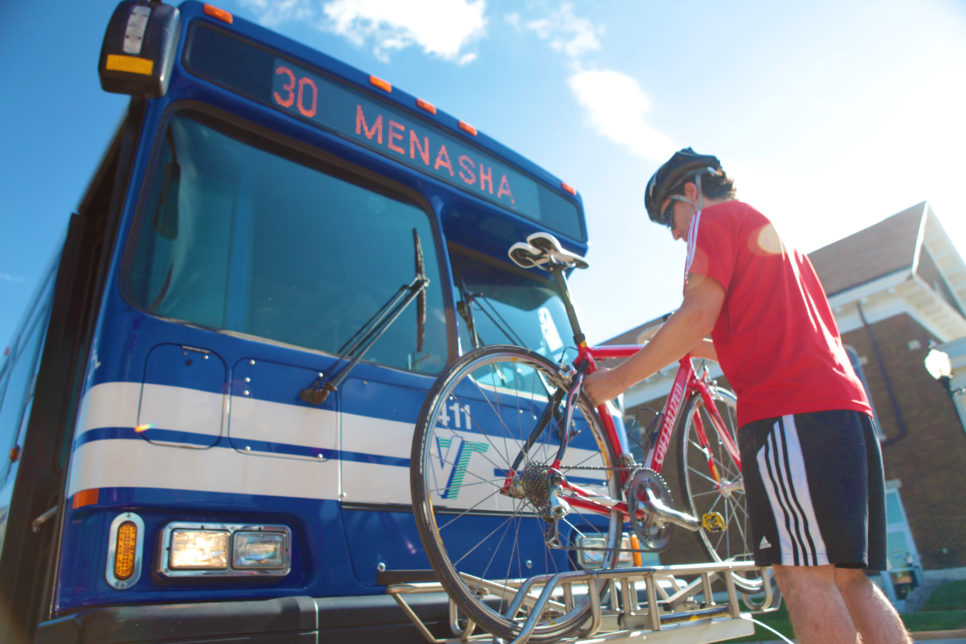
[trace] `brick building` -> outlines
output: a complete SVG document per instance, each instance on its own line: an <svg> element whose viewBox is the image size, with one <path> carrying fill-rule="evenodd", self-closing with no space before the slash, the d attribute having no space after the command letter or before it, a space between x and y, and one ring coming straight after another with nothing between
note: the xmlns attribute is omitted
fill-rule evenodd
<svg viewBox="0 0 966 644"><path fill-rule="evenodd" d="M966 567L966 454L964 394L966 387L966 266L927 203L922 203L809 254L826 290L849 353L870 394L880 429L887 490L890 572L901 597L905 584L917 582L922 571ZM623 401L631 419L643 408L660 409L676 370L669 367L628 391ZM934 344L946 349L960 373L947 391L924 368L923 359ZM706 558L690 536L679 531L670 548L659 556L664 564ZM657 319L607 342L618 344L643 341L655 332L661 321ZM679 496L672 457L665 462L665 477Z"/></svg>

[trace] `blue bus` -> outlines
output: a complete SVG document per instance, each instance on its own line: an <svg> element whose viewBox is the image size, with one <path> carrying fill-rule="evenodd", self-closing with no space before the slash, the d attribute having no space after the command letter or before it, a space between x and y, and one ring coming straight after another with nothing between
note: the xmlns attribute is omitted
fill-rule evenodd
<svg viewBox="0 0 966 644"><path fill-rule="evenodd" d="M0 642L310 641L418 636L379 583L382 572L428 569L411 512L408 472L413 423L436 376L462 353L478 345L513 342L555 356L570 328L554 284L510 264L505 249L535 231L550 231L575 253L588 249L584 213L576 190L468 124L395 86L210 5L127 1L110 17L98 65L103 89L130 95L130 105L0 366L0 439L10 457L0 464ZM419 609L446 621L429 600Z"/></svg>

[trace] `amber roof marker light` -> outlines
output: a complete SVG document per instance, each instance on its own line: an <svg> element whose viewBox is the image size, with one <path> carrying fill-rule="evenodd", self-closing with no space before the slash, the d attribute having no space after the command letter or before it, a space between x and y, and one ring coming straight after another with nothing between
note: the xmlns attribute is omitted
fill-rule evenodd
<svg viewBox="0 0 966 644"><path fill-rule="evenodd" d="M370 84L390 94L392 90L392 85L387 81L376 76L370 74L369 80Z"/></svg>
<svg viewBox="0 0 966 644"><path fill-rule="evenodd" d="M203 10L205 14L228 24L233 24L233 14L227 11L209 4L203 4Z"/></svg>

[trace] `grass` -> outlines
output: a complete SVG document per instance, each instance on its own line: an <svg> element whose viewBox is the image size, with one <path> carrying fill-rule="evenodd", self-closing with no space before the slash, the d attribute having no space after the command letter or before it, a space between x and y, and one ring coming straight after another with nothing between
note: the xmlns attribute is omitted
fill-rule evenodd
<svg viewBox="0 0 966 644"><path fill-rule="evenodd" d="M922 610L927 611L943 611L963 609L966 605L966 580L950 582L938 588L932 593L926 602Z"/></svg>
<svg viewBox="0 0 966 644"><path fill-rule="evenodd" d="M966 608L956 610L924 611L899 615L910 632L957 630L966 628Z"/></svg>
<svg viewBox="0 0 966 644"><path fill-rule="evenodd" d="M900 614L907 629L912 632L955 630L966 628L966 581L955 581L943 585L936 589L919 612ZM756 620L768 625L781 633L789 639L793 639L793 629L784 602L778 611L754 616ZM755 634L744 638L733 640L735 642L748 642L774 640L778 639L773 633L755 624Z"/></svg>

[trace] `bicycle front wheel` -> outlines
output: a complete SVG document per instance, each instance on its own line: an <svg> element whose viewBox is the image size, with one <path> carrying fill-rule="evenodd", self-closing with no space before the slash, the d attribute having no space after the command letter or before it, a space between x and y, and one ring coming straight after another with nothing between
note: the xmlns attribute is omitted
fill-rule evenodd
<svg viewBox="0 0 966 644"><path fill-rule="evenodd" d="M549 470L559 450L568 380L555 365L538 354L518 347L488 346L464 355L437 380L423 407L416 426L411 459L411 480L414 514L427 557L449 595L478 626L499 637L513 639L532 609L537 593L526 594L518 607L510 608L523 581L536 576L578 569L606 569L614 566L621 537L621 515L616 511L593 513L573 508L555 523L549 520L551 504L568 498L566 492L555 494ZM615 458L598 419L582 395L567 431L568 446L558 469L566 480L616 500L621 496ZM576 630L587 617L588 597L568 594L554 597L530 637L536 641L558 638ZM508 472L516 471L514 492L507 492ZM547 535L556 524L555 540Z"/></svg>
<svg viewBox="0 0 966 644"><path fill-rule="evenodd" d="M679 474L681 486L692 514L700 519L707 514L717 512L724 518L724 530L713 533L703 528L696 533L705 551L713 561L729 561L740 562L753 561L753 546L751 542L740 463L730 455L700 395L693 395L687 403L679 430L680 450ZM724 426L722 430L726 432L737 446L736 396L728 390L713 387L711 395ZM762 590L762 580L756 568L753 572L733 574L737 586L740 590L751 593ZM699 424L704 431L705 446L698 430Z"/></svg>

